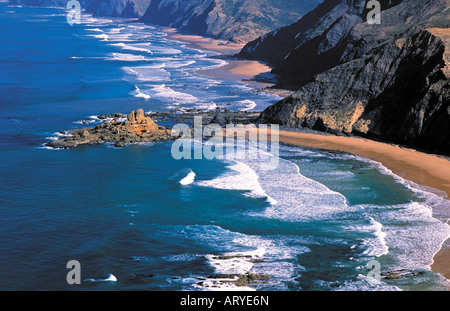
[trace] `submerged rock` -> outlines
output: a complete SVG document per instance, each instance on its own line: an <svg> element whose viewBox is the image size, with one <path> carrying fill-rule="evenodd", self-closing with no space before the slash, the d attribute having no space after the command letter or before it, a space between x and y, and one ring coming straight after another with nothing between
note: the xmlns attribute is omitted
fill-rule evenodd
<svg viewBox="0 0 450 311"><path fill-rule="evenodd" d="M237 286L242 287L247 286L251 283L257 281L262 281L270 279L270 275L258 274L254 274L248 273L246 274L216 274L208 276L208 279L212 279L217 280L221 282L227 283L231 283Z"/></svg>
<svg viewBox="0 0 450 311"><path fill-rule="evenodd" d="M416 276L424 273L421 271L416 271L405 269L401 269L399 270L382 273L381 274L382 277L386 279L390 279L392 280L399 279L412 276Z"/></svg>

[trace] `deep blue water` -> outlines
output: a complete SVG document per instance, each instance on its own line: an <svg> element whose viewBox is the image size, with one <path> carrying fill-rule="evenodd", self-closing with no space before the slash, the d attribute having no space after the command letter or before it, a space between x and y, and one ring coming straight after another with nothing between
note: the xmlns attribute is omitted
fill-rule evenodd
<svg viewBox="0 0 450 311"><path fill-rule="evenodd" d="M250 285L248 289L277 290L319 290L448 289L448 283L429 269L433 257L450 232L444 216L439 219L432 217L431 209L437 210L447 203L436 194L423 190L394 175L377 163L351 155L282 145L277 171L262 171L257 160L173 160L170 143L157 143L116 148L109 146L84 146L68 150L52 150L41 147L59 131L82 126L79 120L99 121L90 117L104 113L127 112L139 108L149 111L196 108L207 109L223 108L261 110L280 99L273 95L256 92L243 83L202 76L194 70L224 64L221 60L207 58L214 53L187 48L182 43L168 40L158 27L126 23L122 20L95 19L84 15L82 25L68 26L62 9L11 7L0 5L0 269L0 290L186 290L210 290L219 285L202 279L214 273L239 274L249 272L270 275L270 280ZM394 281L368 282L366 264L375 258L380 263L382 272L405 268L423 272L420 276ZM69 286L66 281L66 262L77 259L81 264L82 284ZM196 173L194 182L184 186L179 182L190 172ZM222 260L214 256L225 254L253 256ZM111 273L117 278L117 282L104 282Z"/></svg>

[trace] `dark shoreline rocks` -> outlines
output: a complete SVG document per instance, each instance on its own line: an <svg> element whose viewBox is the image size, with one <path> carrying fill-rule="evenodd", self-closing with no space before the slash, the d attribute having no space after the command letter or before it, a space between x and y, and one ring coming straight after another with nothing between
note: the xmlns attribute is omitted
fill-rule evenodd
<svg viewBox="0 0 450 311"><path fill-rule="evenodd" d="M273 123L292 128L307 128L322 131L354 135L387 143L391 143L446 156L450 155L450 40L450 19L447 11L449 1L441 0L416 1L412 0L382 0L382 23L373 25L366 22L367 10L365 0L348 1L342 0L326 0L314 10L292 25L277 30L247 44L237 56L269 62L275 68L271 71L278 76L277 86L292 89L294 93L267 109L261 114L260 123Z"/></svg>
<svg viewBox="0 0 450 311"><path fill-rule="evenodd" d="M381 276L385 279L391 280L395 280L408 277L416 276L420 275L424 273L423 271L416 271L405 269L399 269L401 270L392 271L381 273Z"/></svg>
<svg viewBox="0 0 450 311"><path fill-rule="evenodd" d="M208 276L208 280L209 279L217 280L224 283L230 283L235 285L239 287L243 287L247 286L252 283L260 281L265 281L270 279L270 275L258 274L247 273L245 274L216 274Z"/></svg>

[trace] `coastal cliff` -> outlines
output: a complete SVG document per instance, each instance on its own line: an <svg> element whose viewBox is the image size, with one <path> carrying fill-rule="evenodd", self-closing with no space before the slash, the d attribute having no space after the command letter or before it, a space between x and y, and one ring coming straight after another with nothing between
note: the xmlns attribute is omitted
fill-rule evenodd
<svg viewBox="0 0 450 311"><path fill-rule="evenodd" d="M241 43L245 43L282 26L288 25L296 21L305 14L316 7L322 0L188 0L79 0L82 9L96 16L131 18L140 18L141 22L177 28L192 33ZM66 7L68 0L10 0L9 4L18 5L56 7Z"/></svg>
<svg viewBox="0 0 450 311"><path fill-rule="evenodd" d="M365 14L365 1L345 1L329 0L294 25L279 30L248 44L239 55L268 61L275 65L274 73L279 75L279 85L286 85L296 89L295 93L265 110L257 121L263 123L275 123L298 128L305 127L323 131L349 133L414 147L442 154L450 154L450 123L449 48L450 6L448 0L423 1L406 0L393 3L381 13L381 24L369 25L363 18ZM285 42L285 46L276 43Z"/></svg>
<svg viewBox="0 0 450 311"><path fill-rule="evenodd" d="M286 0L282 1L272 0L193 0L189 1L177 0L152 0L147 11L141 19L142 22L150 23L177 28L181 30L212 37L236 42L245 43L267 32L292 23L316 6L323 0Z"/></svg>
<svg viewBox="0 0 450 311"><path fill-rule="evenodd" d="M142 16L145 12L151 0L99 0L89 1L86 6L86 12L91 13L95 16L106 16L128 18L138 18Z"/></svg>
<svg viewBox="0 0 450 311"><path fill-rule="evenodd" d="M296 88L311 81L315 75L328 69L332 68L340 63L342 54L346 47L346 38L351 32L354 26L364 22L367 14L366 4L367 0L326 0L295 23L266 34L247 44L238 55L243 58L261 60L269 63L275 67L273 73L278 74L280 78L280 84L284 87ZM395 5L402 0L382 1L382 8L386 9Z"/></svg>

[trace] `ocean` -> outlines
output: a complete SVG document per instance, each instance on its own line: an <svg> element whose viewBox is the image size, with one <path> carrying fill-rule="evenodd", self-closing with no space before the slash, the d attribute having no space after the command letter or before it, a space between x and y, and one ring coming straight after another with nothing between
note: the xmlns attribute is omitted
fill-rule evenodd
<svg viewBox="0 0 450 311"><path fill-rule="evenodd" d="M217 53L190 48L181 42L169 40L160 27L83 15L81 24L67 25L65 10L54 8L29 8L0 4L0 280L0 290L257 290L284 291L319 290L449 290L450 283L430 269L434 255L450 235L448 205L439 191L418 186L395 175L379 163L346 153L281 145L277 170L264 171L257 159L175 160L171 153L171 142L130 145L122 149L109 145L85 146L64 150L45 148L45 143L58 137L63 130L99 124L98 114L125 113L141 108L148 112L195 109L214 110L218 107L232 110L259 111L280 100L277 95L257 91L243 82L202 75L197 70L224 66L225 60L209 58ZM212 275L241 275L247 273L266 276L240 287ZM378 266L381 273L406 269L417 273L397 280L371 277ZM81 267L81 285L69 285L67 262L77 260Z"/></svg>

